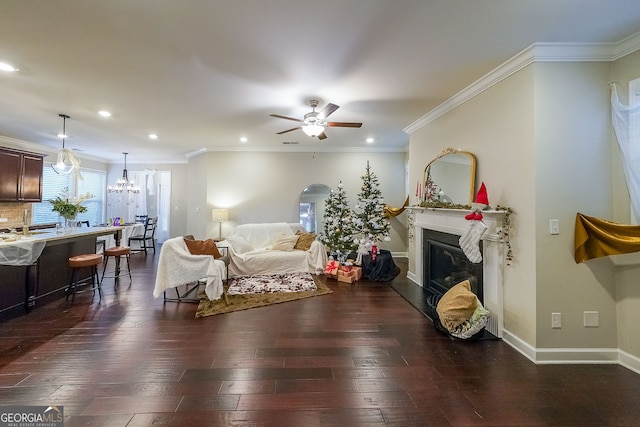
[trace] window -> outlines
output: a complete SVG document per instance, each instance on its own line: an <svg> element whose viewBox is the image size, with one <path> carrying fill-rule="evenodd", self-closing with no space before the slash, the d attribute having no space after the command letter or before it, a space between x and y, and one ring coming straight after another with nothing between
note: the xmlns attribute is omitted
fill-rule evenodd
<svg viewBox="0 0 640 427"><path fill-rule="evenodd" d="M51 210L51 204L47 201L58 197L63 188L68 187L71 193L76 195L88 192L94 197L82 203L87 208L86 212L79 214L77 219L81 221L88 221L92 225L100 224L104 222L106 176L106 172L82 168L81 169L83 179L76 179L75 174L63 175L59 175L50 167L51 163L45 161L43 171L43 187L42 198L43 202L33 204L33 224L45 224L56 223L60 220L58 213Z"/></svg>

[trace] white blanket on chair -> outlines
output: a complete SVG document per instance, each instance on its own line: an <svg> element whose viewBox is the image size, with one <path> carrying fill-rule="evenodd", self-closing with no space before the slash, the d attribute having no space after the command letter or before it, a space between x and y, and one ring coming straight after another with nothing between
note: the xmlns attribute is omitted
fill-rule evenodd
<svg viewBox="0 0 640 427"><path fill-rule="evenodd" d="M165 290L200 280L206 278L205 293L210 300L216 300L220 298L223 292L223 279L225 279L226 269L224 262L220 260L215 260L211 255L192 255L187 248L182 236L166 240L162 245L159 258L155 286L153 293L154 297L161 295Z"/></svg>

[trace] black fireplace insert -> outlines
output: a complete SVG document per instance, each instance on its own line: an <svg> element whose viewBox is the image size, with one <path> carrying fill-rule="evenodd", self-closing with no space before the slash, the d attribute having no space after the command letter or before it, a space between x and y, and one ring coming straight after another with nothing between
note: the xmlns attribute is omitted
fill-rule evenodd
<svg viewBox="0 0 640 427"><path fill-rule="evenodd" d="M465 280L470 280L471 289L477 296L479 300L483 303L483 270L482 263L475 264L470 262L458 244L460 236L428 229L423 229L423 285L426 298L438 299L452 287ZM479 248L482 254L482 242Z"/></svg>

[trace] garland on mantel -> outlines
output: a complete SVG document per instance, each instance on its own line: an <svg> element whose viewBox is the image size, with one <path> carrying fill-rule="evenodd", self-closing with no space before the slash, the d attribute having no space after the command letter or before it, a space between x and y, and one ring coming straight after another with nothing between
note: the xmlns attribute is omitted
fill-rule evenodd
<svg viewBox="0 0 640 427"><path fill-rule="evenodd" d="M420 207L431 208L442 208L451 209L470 210L472 206L466 205L458 204L436 200L428 200L422 201L419 205Z"/></svg>
<svg viewBox="0 0 640 427"><path fill-rule="evenodd" d="M505 215L503 219L503 223L501 232L503 240L506 245L507 249L505 256L505 258L507 265L510 265L514 258L512 248L510 241L510 231L512 226L511 221L511 216L513 212L512 208L503 206L497 205L495 210L505 212Z"/></svg>
<svg viewBox="0 0 640 427"><path fill-rule="evenodd" d="M505 213L500 233L503 241L507 248L505 256L506 264L510 266L514 259L512 247L510 241L510 232L512 227L511 216L514 212L512 208L498 205L495 208L496 211L501 211ZM421 207L434 209L439 208L468 210L472 209L470 205L464 205L449 203L438 201L423 201L418 205ZM412 228L412 221L410 221L409 225L410 231ZM413 236L409 235L411 241Z"/></svg>

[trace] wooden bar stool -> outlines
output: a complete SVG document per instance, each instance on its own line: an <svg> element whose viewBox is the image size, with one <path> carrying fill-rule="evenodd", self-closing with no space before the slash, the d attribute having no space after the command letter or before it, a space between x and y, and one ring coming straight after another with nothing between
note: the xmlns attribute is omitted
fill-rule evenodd
<svg viewBox="0 0 640 427"><path fill-rule="evenodd" d="M113 257L115 261L114 274L106 277L116 279L128 273L122 273L120 269L120 257L124 256L126 260L129 279L132 281L130 266L130 255L131 251L129 246L116 246L104 250L104 254L105 258L102 276L101 280L104 280L108 262L110 257Z"/></svg>
<svg viewBox="0 0 640 427"><path fill-rule="evenodd" d="M101 282L98 274L97 265L102 262L102 255L98 254L83 254L70 257L68 260L68 265L72 270L71 280L70 280L69 285L65 291L67 295L66 300L68 301L70 294L72 297L72 303L74 301L78 286L88 285L90 279L94 295L97 288L100 296L102 298ZM85 268L90 266L92 277L78 280L78 273L81 268Z"/></svg>

